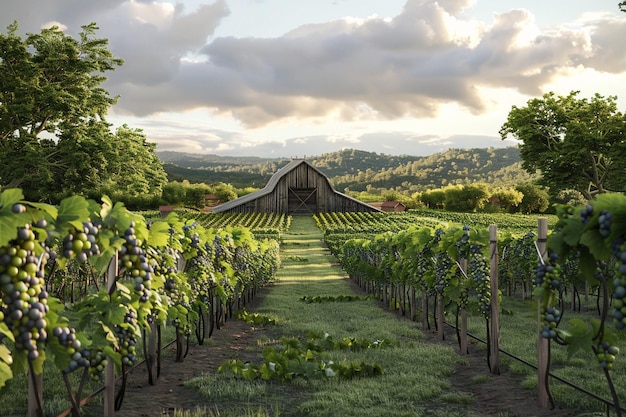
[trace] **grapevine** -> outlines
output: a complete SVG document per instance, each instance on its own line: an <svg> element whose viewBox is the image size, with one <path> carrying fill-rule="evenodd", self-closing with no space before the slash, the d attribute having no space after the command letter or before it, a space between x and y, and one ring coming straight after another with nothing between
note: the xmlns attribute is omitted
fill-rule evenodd
<svg viewBox="0 0 626 417"><path fill-rule="evenodd" d="M559 299L559 291L561 287L562 279L562 269L560 264L556 263L557 257L556 253L551 253L547 261L540 261L535 271L535 284L541 291L541 336L547 339L557 339L557 334L556 330L561 318L561 313L557 307Z"/></svg>

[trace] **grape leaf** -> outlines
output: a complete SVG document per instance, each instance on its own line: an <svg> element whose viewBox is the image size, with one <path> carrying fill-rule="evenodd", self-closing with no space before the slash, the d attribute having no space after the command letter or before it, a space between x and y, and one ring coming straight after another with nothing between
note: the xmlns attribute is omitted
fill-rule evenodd
<svg viewBox="0 0 626 417"><path fill-rule="evenodd" d="M0 361L0 388L4 387L7 381L11 380L13 378L13 374L10 367L7 363L3 362Z"/></svg>
<svg viewBox="0 0 626 417"><path fill-rule="evenodd" d="M593 331L583 319L572 319L568 321L570 326L566 329L562 330L557 330L561 338L562 338L568 343L567 347L568 357L571 358L578 350L591 351Z"/></svg>
<svg viewBox="0 0 626 417"><path fill-rule="evenodd" d="M13 188L14 189L6 189L0 193L0 246L5 246L13 239L17 237L17 231L19 227L22 227L31 221L30 217L28 213L13 213L13 205L23 200L23 194L21 190Z"/></svg>
<svg viewBox="0 0 626 417"><path fill-rule="evenodd" d="M59 206L56 224L57 228L64 230L68 230L72 227L81 230L83 226L83 221L86 221L89 217L89 205L86 199L80 196L72 196L62 200Z"/></svg>
<svg viewBox="0 0 626 417"><path fill-rule="evenodd" d="M44 203L28 202L26 204L35 208L42 212L48 214L50 218L56 219L58 216L58 210L55 206L48 204Z"/></svg>
<svg viewBox="0 0 626 417"><path fill-rule="evenodd" d="M588 230L581 235L580 239L580 243L588 248L590 253L597 259L601 260L605 260L609 259L612 254L612 249L611 245L605 243L605 239L601 236L597 230Z"/></svg>
<svg viewBox="0 0 626 417"><path fill-rule="evenodd" d="M156 247L163 247L168 245L170 236L170 226L167 222L161 221L157 221L150 226L148 238L146 242L149 246Z"/></svg>
<svg viewBox="0 0 626 417"><path fill-rule="evenodd" d="M4 345L0 345L0 361L1 361L9 365L12 364L13 361L11 353L8 347Z"/></svg>

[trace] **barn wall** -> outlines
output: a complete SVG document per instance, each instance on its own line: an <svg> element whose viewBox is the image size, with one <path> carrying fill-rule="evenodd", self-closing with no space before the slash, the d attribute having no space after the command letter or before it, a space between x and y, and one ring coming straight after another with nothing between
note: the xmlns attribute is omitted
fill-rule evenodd
<svg viewBox="0 0 626 417"><path fill-rule="evenodd" d="M288 204L290 188L305 189L316 189L316 212L323 212L349 212L377 211L377 209L338 193L334 190L326 177L307 163L301 163L289 171L283 174L272 191L253 200L231 208L227 212L256 212L289 213L289 208Z"/></svg>

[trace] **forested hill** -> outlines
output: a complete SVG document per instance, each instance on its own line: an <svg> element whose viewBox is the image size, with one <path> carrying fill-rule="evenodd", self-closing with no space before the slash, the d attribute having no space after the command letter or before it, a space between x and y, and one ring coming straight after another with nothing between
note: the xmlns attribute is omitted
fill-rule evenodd
<svg viewBox="0 0 626 417"><path fill-rule="evenodd" d="M500 148L452 149L425 157L404 155L396 156L350 149L310 157L306 159L327 176L338 190L363 191L366 187L391 189L398 187L415 191L432 188L437 188L450 184L473 182L483 182L495 185L511 185L529 180L530 176L521 169L521 162L518 149L514 147ZM254 157L228 157L170 152L157 152L164 164L170 180L213 183L219 182L230 183L237 187L251 187L259 188L265 185L273 173L288 163L289 159L269 159Z"/></svg>

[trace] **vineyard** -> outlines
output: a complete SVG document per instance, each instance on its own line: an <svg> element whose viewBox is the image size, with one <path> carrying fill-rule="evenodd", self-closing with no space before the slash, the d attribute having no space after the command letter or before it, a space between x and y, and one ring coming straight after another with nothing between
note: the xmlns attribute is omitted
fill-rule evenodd
<svg viewBox="0 0 626 417"><path fill-rule="evenodd" d="M175 346L174 362L184 362L190 338L201 344L251 301L259 289L273 279L280 265L280 236L291 228L291 216L255 213L213 214L178 211L163 219L154 213L134 213L104 197L102 203L71 196L56 207L25 201L19 189L9 189L0 193L0 387L0 395L20 396L20 387L28 386L29 397L16 402L8 414L58 415L62 410L79 417L88 390L102 394L105 415L112 415L123 406L125 374L138 364L148 369L148 383L153 385L160 376L161 350L166 343ZM303 296L307 303L377 299L388 308L434 331L443 340L445 327L454 324L459 354L468 354L471 337L486 342L488 371L498 375L501 352L536 366L535 389L543 408L555 407L552 382L571 357L582 354L595 358L595 369L605 382L603 388L595 376L589 386L576 386L594 372L587 362L572 385L608 413L622 416L626 378L618 354L626 345L622 330L626 325L626 200L623 196L606 194L581 207L560 207L556 216L541 219L531 216L453 213L431 210L413 210L407 213L318 213L312 217L323 233L326 244L350 278L367 293L367 297ZM507 326L514 327L511 306L531 301L537 319L529 334L535 343L512 354L509 350ZM269 376L268 364L255 369L232 360L228 366L237 373ZM68 399L57 403L50 399L61 396ZM373 376L382 371L373 367Z"/></svg>
<svg viewBox="0 0 626 417"><path fill-rule="evenodd" d="M423 329L434 327L442 339L445 318L449 318L456 326L460 354L467 351L468 317L482 317L486 340L490 372L498 374L501 306L504 296L513 300L537 300L538 327L536 356L524 359L537 363L537 388L540 402L547 408L555 405L549 384L551 345L566 347L568 357L584 350L596 358L598 372L606 378L605 390L596 390L599 405L620 415L625 383L623 374L613 372L617 356L625 339L621 331L626 325L626 284L624 267L626 246L626 201L622 195L602 195L585 207L561 207L557 216L540 220L536 217L449 213L429 210L412 211L405 214L319 213L314 217L332 252L338 257L343 268L367 292L374 295L386 305L413 320L421 319Z"/></svg>
<svg viewBox="0 0 626 417"><path fill-rule="evenodd" d="M15 387L19 390L23 378L28 385L28 399L16 393L11 407L16 407L15 413L23 415L28 407L28 416L49 415L52 411L44 407L47 399L60 396L50 391L65 386L66 406L74 416L80 415L83 397L91 379L102 386L96 390L103 392L105 415L112 415L123 406L126 371L143 361L148 369L148 383L153 384L159 377L163 330L167 327L176 347L175 362L184 362L190 337L195 337L199 345L237 311L253 298L259 288L271 280L280 264L277 239L255 239L250 229L232 224L224 228L205 227L193 218L186 219L171 213L167 218L150 220L104 198L102 204L76 196L64 199L58 207L25 201L20 189L8 189L0 193L0 293L2 300L0 315L0 386L3 397ZM280 219L254 217L253 222L267 228L285 226ZM44 386L43 379L44 368L47 375L56 372L58 382ZM13 413L4 400L2 413Z"/></svg>

